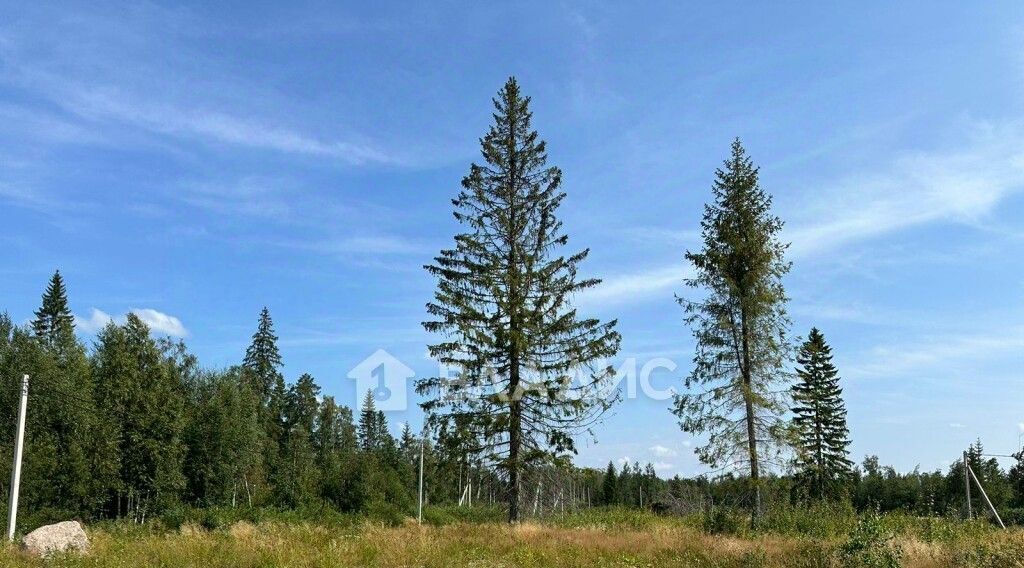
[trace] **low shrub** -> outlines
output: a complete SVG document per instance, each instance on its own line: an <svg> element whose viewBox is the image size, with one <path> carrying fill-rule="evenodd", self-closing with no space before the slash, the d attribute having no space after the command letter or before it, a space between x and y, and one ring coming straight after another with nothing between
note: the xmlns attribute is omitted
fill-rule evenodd
<svg viewBox="0 0 1024 568"><path fill-rule="evenodd" d="M899 568L901 564L902 551L895 542L893 533L888 530L878 515L868 515L861 518L839 551L839 556L843 566L847 568Z"/></svg>
<svg viewBox="0 0 1024 568"><path fill-rule="evenodd" d="M367 519L373 522L382 524L386 526L393 527L401 526L407 517L406 512L400 507L391 503L380 501L373 501L367 505L365 513Z"/></svg>
<svg viewBox="0 0 1024 568"><path fill-rule="evenodd" d="M751 525L750 513L741 510L723 507L714 507L701 515L701 528L704 532L714 535L739 535L746 534L750 531Z"/></svg>
<svg viewBox="0 0 1024 568"><path fill-rule="evenodd" d="M849 504L827 502L803 506L781 505L767 509L758 521L757 531L792 536L806 536L822 539L843 538L857 525L857 514Z"/></svg>

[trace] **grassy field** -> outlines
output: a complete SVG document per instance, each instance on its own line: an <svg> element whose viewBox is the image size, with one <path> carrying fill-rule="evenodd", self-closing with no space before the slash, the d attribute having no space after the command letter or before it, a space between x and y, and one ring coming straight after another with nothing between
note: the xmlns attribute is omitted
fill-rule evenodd
<svg viewBox="0 0 1024 568"><path fill-rule="evenodd" d="M188 522L173 530L155 522L145 527L105 523L89 529L93 550L85 557L65 556L45 561L30 557L11 547L0 553L0 564L13 567L62 566L69 567L279 567L366 566L559 566L582 567L604 566L797 567L1024 567L1024 530L999 531L983 524L893 517L873 518L854 524L848 533L811 535L783 526L754 531L724 522L733 534L713 534L722 527L718 520L699 517L661 517L639 512L607 511L573 515L511 527L499 522L463 522L420 526L410 522L395 527L366 521L317 523L270 520L255 523L239 521L212 529Z"/></svg>

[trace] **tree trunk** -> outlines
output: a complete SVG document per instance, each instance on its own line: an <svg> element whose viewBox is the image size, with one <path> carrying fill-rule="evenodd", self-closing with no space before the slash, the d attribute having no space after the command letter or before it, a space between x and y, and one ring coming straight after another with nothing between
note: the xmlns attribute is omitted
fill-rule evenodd
<svg viewBox="0 0 1024 568"><path fill-rule="evenodd" d="M510 378L510 393L511 397L510 406L509 435L509 456L508 460L509 476L509 523L516 523L520 520L519 503L520 494L519 471L520 467L521 423L521 401L518 393L519 379L518 358L513 356Z"/></svg>
<svg viewBox="0 0 1024 568"><path fill-rule="evenodd" d="M753 405L752 378L748 323L746 313L741 311L742 354L743 362L741 373L744 387L743 392L745 407L745 417L747 430L748 454L750 462L750 479L752 487L754 500L752 508L752 522L755 526L761 514L761 494L759 461L757 443L755 417Z"/></svg>

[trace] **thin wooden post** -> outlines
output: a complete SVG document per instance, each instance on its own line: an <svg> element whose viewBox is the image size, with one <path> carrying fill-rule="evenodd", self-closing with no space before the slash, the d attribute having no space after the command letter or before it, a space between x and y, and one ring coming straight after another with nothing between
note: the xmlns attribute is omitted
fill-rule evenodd
<svg viewBox="0 0 1024 568"><path fill-rule="evenodd" d="M419 460L419 478L418 501L418 523L422 524L423 502L424 456L424 441L421 437L421 444Z"/></svg>

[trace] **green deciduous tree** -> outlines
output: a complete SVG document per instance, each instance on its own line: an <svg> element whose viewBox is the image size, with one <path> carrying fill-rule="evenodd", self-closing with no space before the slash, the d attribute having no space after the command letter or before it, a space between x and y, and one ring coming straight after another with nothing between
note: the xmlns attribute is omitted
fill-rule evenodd
<svg viewBox="0 0 1024 568"><path fill-rule="evenodd" d="M557 454L574 451L573 435L586 427L612 402L602 395L613 371L600 362L618 352L620 338L612 323L580 317L571 302L575 294L598 284L598 280L577 278L578 267L588 254L587 249L564 257L561 252L568 242L556 213L566 195L560 190L561 170L547 166L546 146L531 125L530 99L523 96L514 78L509 79L494 101L494 123L481 141L484 165L473 164L454 203L454 216L465 231L456 235L454 248L443 250L427 270L437 278L436 298L426 308L433 319L423 324L428 331L443 335L443 340L430 346L430 355L457 369L460 379L430 378L418 382L418 392L429 397L423 408L434 417L458 414L468 416L480 448L506 472L510 522L519 519L520 474L525 464L541 462Z"/></svg>
<svg viewBox="0 0 1024 568"><path fill-rule="evenodd" d="M315 439L318 466L323 475L320 487L321 495L327 502L344 511L354 511L360 508L365 499L365 493L362 480L359 475L359 445L352 410L345 406L338 406L333 397L325 396L320 404Z"/></svg>
<svg viewBox="0 0 1024 568"><path fill-rule="evenodd" d="M316 420L321 406L317 399L321 390L310 374L303 374L287 391L285 410L285 428L282 452L283 461L281 465L283 472L279 489L281 499L284 504L293 506L314 501L319 497L320 472L317 465L316 446Z"/></svg>
<svg viewBox="0 0 1024 568"><path fill-rule="evenodd" d="M97 394L97 405L106 425L102 434L116 444L113 465L116 469L115 494L109 495L108 501L117 511L141 518L157 506L176 500L184 486L182 470L183 448L182 442L184 395L184 375L193 372L194 360L169 344L164 351L150 336L148 327L134 314L129 313L123 326L111 323L100 332L94 366Z"/></svg>
<svg viewBox="0 0 1024 568"><path fill-rule="evenodd" d="M698 457L706 464L746 468L749 472L753 493L752 514L756 520L761 508L760 485L761 470L772 448L780 446L783 429L785 363L789 357L787 303L782 279L791 267L784 257L788 245L778 240L783 222L771 212L772 198L759 186L757 170L738 139L732 143L731 155L717 171L712 190L715 199L706 205L702 222L702 250L685 254L696 272L685 284L705 292L699 300L679 299L697 343L693 370L684 383L688 392L676 397L674 411L680 418L683 431L707 435L708 443L696 449Z"/></svg>
<svg viewBox="0 0 1024 568"><path fill-rule="evenodd" d="M243 379L241 370L236 367L224 372L205 372L190 389L185 436L187 451L184 468L187 480L187 499L199 505L234 505L240 501L251 506L253 499L253 480L260 477L264 431L260 419L260 402L257 395Z"/></svg>
<svg viewBox="0 0 1024 568"><path fill-rule="evenodd" d="M792 389L792 397L794 404L792 408L796 450L797 483L800 489L807 495L820 500L839 497L844 487L851 478L853 462L848 459L849 433L846 420L846 410L839 384L838 372L832 362L832 352L823 335L817 328L813 328L800 349L796 359L798 366L796 373L798 378Z"/></svg>

